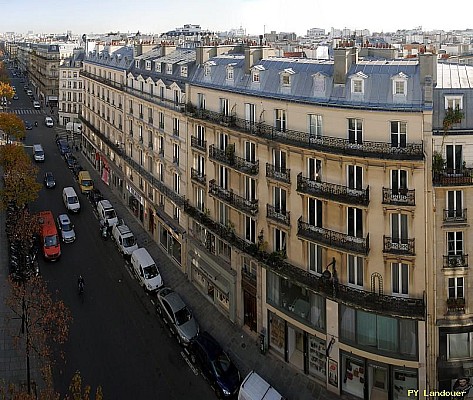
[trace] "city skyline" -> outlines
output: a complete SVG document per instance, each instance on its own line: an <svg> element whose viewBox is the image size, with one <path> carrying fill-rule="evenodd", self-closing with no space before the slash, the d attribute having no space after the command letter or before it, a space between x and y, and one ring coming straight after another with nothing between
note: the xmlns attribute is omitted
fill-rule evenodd
<svg viewBox="0 0 473 400"><path fill-rule="evenodd" d="M66 3L55 0L45 0L38 2L31 0L19 0L13 4L4 0L0 0L3 7L3 19L2 24L4 32L26 33L30 31L37 33L63 33L71 31L78 35L91 33L122 32L160 33L172 30L185 24L199 24L204 30L217 31L227 31L241 26L250 35L272 32L294 32L298 35L305 35L308 29L316 27L329 31L331 27L339 29L367 29L371 32L393 32L399 29L413 29L421 25L424 30L461 30L473 27L465 12L448 17L448 9L440 10L434 7L426 8L420 3L398 2L393 10L382 13L384 7L373 0L368 0L358 7L344 0L339 1L336 8L332 9L332 3L325 3L317 1L300 0L297 7L290 7L281 0L235 0L230 10L227 3L204 0L194 3L178 0L160 5L148 0L143 0L138 3L121 0L104 0L95 3L90 0L73 3ZM455 10L467 9L466 0L461 0L455 4ZM226 18L214 18L225 14Z"/></svg>

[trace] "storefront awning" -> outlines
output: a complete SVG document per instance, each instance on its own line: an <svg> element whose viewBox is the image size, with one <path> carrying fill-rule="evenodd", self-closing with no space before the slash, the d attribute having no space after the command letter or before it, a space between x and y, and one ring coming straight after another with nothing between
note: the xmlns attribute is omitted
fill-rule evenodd
<svg viewBox="0 0 473 400"><path fill-rule="evenodd" d="M161 208L159 207L154 207L157 215L171 230L178 234L182 234L186 231Z"/></svg>

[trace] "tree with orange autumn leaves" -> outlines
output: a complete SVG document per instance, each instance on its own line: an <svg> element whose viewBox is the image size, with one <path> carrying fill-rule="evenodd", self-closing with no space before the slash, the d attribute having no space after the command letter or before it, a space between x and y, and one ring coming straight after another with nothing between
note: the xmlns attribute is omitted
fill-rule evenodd
<svg viewBox="0 0 473 400"><path fill-rule="evenodd" d="M36 180L38 172L38 168L34 165L22 146L8 144L0 147L0 164L3 168L4 176L4 183L3 187L0 191L0 196L1 204L5 207L9 204L14 204L19 208L24 206L24 205L37 199L41 186Z"/></svg>
<svg viewBox="0 0 473 400"><path fill-rule="evenodd" d="M18 140L22 140L25 138L26 134L25 126L23 120L15 114L11 113L0 113L0 130L4 132L5 139L9 139L9 138L13 137ZM0 87L2 84L0 82Z"/></svg>

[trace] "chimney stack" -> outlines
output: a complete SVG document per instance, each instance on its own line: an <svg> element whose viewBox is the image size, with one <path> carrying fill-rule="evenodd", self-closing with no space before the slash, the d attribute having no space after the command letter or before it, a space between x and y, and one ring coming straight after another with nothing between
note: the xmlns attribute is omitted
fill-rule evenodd
<svg viewBox="0 0 473 400"><path fill-rule="evenodd" d="M346 80L347 74L352 64L356 64L358 61L358 49L355 47L339 47L334 49L334 67L333 78L334 84L345 84Z"/></svg>
<svg viewBox="0 0 473 400"><path fill-rule="evenodd" d="M435 87L437 82L437 55L430 52L418 53L420 73L420 80L421 84L426 84L426 78L430 76L432 81L433 87Z"/></svg>

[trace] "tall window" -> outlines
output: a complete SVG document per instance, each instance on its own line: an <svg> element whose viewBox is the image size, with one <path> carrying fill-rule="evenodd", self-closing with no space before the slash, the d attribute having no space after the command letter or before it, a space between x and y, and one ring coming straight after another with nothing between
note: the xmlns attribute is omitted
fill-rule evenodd
<svg viewBox="0 0 473 400"><path fill-rule="evenodd" d="M180 178L179 174L175 173L173 175L173 187L175 192L179 194L180 192Z"/></svg>
<svg viewBox="0 0 473 400"><path fill-rule="evenodd" d="M197 96L197 108L201 110L205 110L206 108L206 103L205 94L201 93L198 93Z"/></svg>
<svg viewBox="0 0 473 400"><path fill-rule="evenodd" d="M463 217L463 190L453 190L451 191L447 191L447 214L448 218L459 218Z"/></svg>
<svg viewBox="0 0 473 400"><path fill-rule="evenodd" d="M219 168L219 186L224 189L228 190L229 171L228 168L225 167L220 165Z"/></svg>
<svg viewBox="0 0 473 400"><path fill-rule="evenodd" d="M308 123L309 133L310 137L321 137L322 135L322 115L310 114L308 116Z"/></svg>
<svg viewBox="0 0 473 400"><path fill-rule="evenodd" d="M309 197L307 202L308 206L308 221L307 221L310 226L318 227L322 227L322 222L323 224L322 218L323 214L322 213L322 201L314 198Z"/></svg>
<svg viewBox="0 0 473 400"><path fill-rule="evenodd" d="M204 211L205 207L205 193L204 189L200 188L201 187L196 187L195 190L196 202L196 206L200 211Z"/></svg>
<svg viewBox="0 0 473 400"><path fill-rule="evenodd" d="M203 144L205 140L205 127L201 125L197 125L196 128L196 135L199 145L200 143L203 147Z"/></svg>
<svg viewBox="0 0 473 400"><path fill-rule="evenodd" d="M463 245L463 232L459 231L454 231L452 232L447 232L447 247L448 255L451 256L458 255L462 255L464 246Z"/></svg>
<svg viewBox="0 0 473 400"><path fill-rule="evenodd" d="M287 125L286 111L282 109L276 109L275 112L275 127L277 131L281 132L285 132L287 128L286 123Z"/></svg>
<svg viewBox="0 0 473 400"><path fill-rule="evenodd" d="M251 129L254 125L256 121L256 109L255 104L247 103L245 103L245 121L246 127L247 129Z"/></svg>
<svg viewBox="0 0 473 400"><path fill-rule="evenodd" d="M225 203L218 201L218 214L219 222L224 225L228 225L229 217L229 208Z"/></svg>
<svg viewBox="0 0 473 400"><path fill-rule="evenodd" d="M321 160L313 158L308 158L307 167L307 175L308 179L314 181L318 181L320 182L322 178L322 164Z"/></svg>
<svg viewBox="0 0 473 400"><path fill-rule="evenodd" d="M220 113L224 116L229 116L230 112L229 105L229 100L225 98L220 98Z"/></svg>
<svg viewBox="0 0 473 400"><path fill-rule="evenodd" d="M349 165L347 167L348 183L348 187L351 189L362 190L363 184L363 169L361 166Z"/></svg>
<svg viewBox="0 0 473 400"><path fill-rule="evenodd" d="M175 143L173 145L173 162L177 165L179 165L180 157L180 151L179 144Z"/></svg>
<svg viewBox="0 0 473 400"><path fill-rule="evenodd" d="M286 190L283 189L278 187L274 187L273 190L273 204L277 213L286 214L287 206L286 201L287 193L286 195Z"/></svg>
<svg viewBox="0 0 473 400"><path fill-rule="evenodd" d="M245 199L250 201L254 201L256 198L256 180L247 176L245 176L245 181L244 179L245 185Z"/></svg>
<svg viewBox="0 0 473 400"><path fill-rule="evenodd" d="M407 178L408 175L406 170L392 170L391 173L391 185L392 193L393 195L397 195L401 194L406 191L408 187Z"/></svg>
<svg viewBox="0 0 473 400"><path fill-rule="evenodd" d="M178 136L179 136L179 122L180 122L178 118L173 118L173 135Z"/></svg>
<svg viewBox="0 0 473 400"><path fill-rule="evenodd" d="M406 122L398 121L391 121L390 125L391 125L391 147L405 148L406 146L407 141L406 137L407 131L407 124Z"/></svg>
<svg viewBox="0 0 473 400"><path fill-rule="evenodd" d="M246 161L254 163L256 158L255 156L256 154L256 143L248 141L245 141L245 159Z"/></svg>
<svg viewBox="0 0 473 400"><path fill-rule="evenodd" d="M448 298L464 298L464 278L462 277L451 277L453 278L448 278Z"/></svg>
<svg viewBox="0 0 473 400"><path fill-rule="evenodd" d="M221 150L225 151L228 144L229 139L228 134L221 132L220 131L218 138L218 148Z"/></svg>
<svg viewBox="0 0 473 400"><path fill-rule="evenodd" d="M275 227L274 232L274 251L277 251L286 252L286 232Z"/></svg>
<svg viewBox="0 0 473 400"><path fill-rule="evenodd" d="M164 129L164 120L165 122L164 114L163 112L159 112L159 127L160 129Z"/></svg>
<svg viewBox="0 0 473 400"><path fill-rule="evenodd" d="M164 100L165 98L165 90L164 86L160 86L159 89L159 96L161 100Z"/></svg>
<svg viewBox="0 0 473 400"><path fill-rule="evenodd" d="M355 144L362 144L363 138L363 124L361 119L349 118L348 121L348 138L350 143Z"/></svg>
<svg viewBox="0 0 473 400"><path fill-rule="evenodd" d="M245 216L245 237L247 241L254 243L256 243L256 221L252 218L248 216Z"/></svg>
<svg viewBox="0 0 473 400"><path fill-rule="evenodd" d="M205 175L205 157L199 154L195 154L197 155L194 155L194 167L199 174L200 175L202 176Z"/></svg>
<svg viewBox="0 0 473 400"><path fill-rule="evenodd" d="M364 258L352 255L347 255L347 266L348 270L347 272L348 280L348 284L355 286L361 287L362 289L363 285L364 271L363 259Z"/></svg>
<svg viewBox="0 0 473 400"><path fill-rule="evenodd" d="M409 290L409 265L404 263L391 263L392 279L392 291L393 295L408 296Z"/></svg>
<svg viewBox="0 0 473 400"><path fill-rule="evenodd" d="M363 213L362 209L352 207L348 207L347 212L347 234L351 236L362 238L363 236Z"/></svg>
<svg viewBox="0 0 473 400"><path fill-rule="evenodd" d="M274 167L277 172L286 172L286 152L279 150L274 149L273 152L273 161Z"/></svg>
<svg viewBox="0 0 473 400"><path fill-rule="evenodd" d="M449 173L461 173L463 166L462 145L446 145L446 168Z"/></svg>
<svg viewBox="0 0 473 400"><path fill-rule="evenodd" d="M403 244L408 244L408 218L407 214L402 214L396 213L391 215L392 243Z"/></svg>
<svg viewBox="0 0 473 400"><path fill-rule="evenodd" d="M322 247L314 243L310 242L308 242L308 266L309 272L316 274L322 274L323 270L322 259Z"/></svg>

